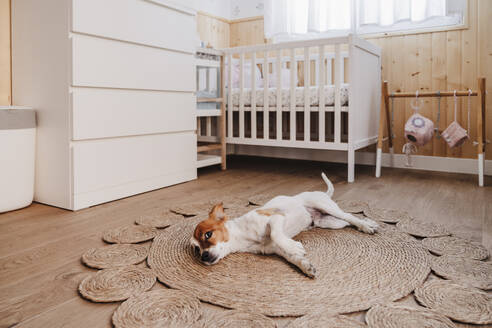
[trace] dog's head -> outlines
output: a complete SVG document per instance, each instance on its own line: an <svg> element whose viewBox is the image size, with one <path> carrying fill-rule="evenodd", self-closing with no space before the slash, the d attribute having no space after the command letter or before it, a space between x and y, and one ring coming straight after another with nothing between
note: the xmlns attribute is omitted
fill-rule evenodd
<svg viewBox="0 0 492 328"><path fill-rule="evenodd" d="M190 241L192 246L194 247L195 254L200 257L201 261L206 264L209 265L215 264L227 254L225 245L229 239L229 234L225 224L227 220L222 204L218 204L213 207L209 214L208 218L199 223L195 228L193 236Z"/></svg>

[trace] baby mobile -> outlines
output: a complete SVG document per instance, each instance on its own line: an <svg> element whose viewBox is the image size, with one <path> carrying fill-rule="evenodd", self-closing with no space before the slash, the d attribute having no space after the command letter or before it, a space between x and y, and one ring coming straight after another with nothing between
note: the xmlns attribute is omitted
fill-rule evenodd
<svg viewBox="0 0 492 328"><path fill-rule="evenodd" d="M423 103L423 99L418 97L420 92L416 91L415 97L410 104L414 112L412 116L407 121L404 128L404 135L407 142L403 147L402 151L406 156L406 167L412 167L411 154L416 154L419 146L424 146L433 139L435 132L440 139L439 130L439 125L441 105L441 99L439 90L438 93L438 106L437 125L435 128L433 121L423 116L419 112ZM459 147L469 138L470 124L470 117L471 99L472 91L468 89L468 111L467 120L468 125L467 130L461 127L457 121L457 106L458 98L455 90L453 95L454 101L454 121L443 131L441 135L450 148ZM392 124L393 126L394 108L394 97L392 97Z"/></svg>
<svg viewBox="0 0 492 328"><path fill-rule="evenodd" d="M471 123L471 97L477 97L478 102L476 108L476 140L472 144L476 146L477 160L478 186L484 186L485 157L486 145L491 142L487 139L486 126L486 97L487 93L486 78L479 77L477 83L478 87L476 91L469 90L463 91L444 91L416 93L406 92L388 92L389 86L388 81L383 81L381 89L382 97L376 155L376 177L380 178L383 159L382 153L383 141L388 140L390 154L393 154L394 126L394 117L395 113L394 98L413 98L410 104L414 112L405 124L404 133L406 143L401 151L406 155L406 166L412 167L411 154L417 153L418 147L426 144L435 138L443 139L450 148L460 147L469 139ZM440 134L439 124L441 111L441 97L453 97L454 103L454 121ZM438 97L438 106L436 126L432 120L423 116L420 112L423 102L422 97ZM467 97L467 127L466 131L458 122L458 97ZM383 137L386 125L388 138ZM388 159L392 161L392 155ZM426 163L422 162L425 168Z"/></svg>

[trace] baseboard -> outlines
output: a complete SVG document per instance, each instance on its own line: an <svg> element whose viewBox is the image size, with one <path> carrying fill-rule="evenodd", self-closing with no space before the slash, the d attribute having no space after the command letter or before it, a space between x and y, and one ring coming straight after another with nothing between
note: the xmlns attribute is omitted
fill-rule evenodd
<svg viewBox="0 0 492 328"><path fill-rule="evenodd" d="M412 167L406 167L406 156L402 154L398 154L392 155L388 153L382 153L382 167L388 167L445 172L472 174L477 174L478 168L478 163L476 159L468 159L444 157L428 156L412 155ZM235 145L234 154L256 156L306 160L328 162L347 163L347 153L343 151L302 149L296 148L270 147L266 147L246 145ZM356 164L375 166L376 160L376 154L371 152L355 152L355 159ZM492 160L486 160L484 167L484 174L492 177Z"/></svg>

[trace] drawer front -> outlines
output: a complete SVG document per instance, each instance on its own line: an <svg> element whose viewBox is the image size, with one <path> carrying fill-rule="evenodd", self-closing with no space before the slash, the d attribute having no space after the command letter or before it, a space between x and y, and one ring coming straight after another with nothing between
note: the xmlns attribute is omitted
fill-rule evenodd
<svg viewBox="0 0 492 328"><path fill-rule="evenodd" d="M196 23L195 16L161 5L157 2L138 0L73 0L73 22L72 31L84 33L148 45L192 53L196 44Z"/></svg>
<svg viewBox="0 0 492 328"><path fill-rule="evenodd" d="M72 64L72 85L78 86L135 89L171 91L195 91L196 86L194 61L193 55L116 41L81 35L72 35L72 46L73 55Z"/></svg>
<svg viewBox="0 0 492 328"><path fill-rule="evenodd" d="M195 97L192 93L110 89L86 88L73 88L72 101L73 139L78 140L148 134L176 132L181 131L191 131L195 129Z"/></svg>
<svg viewBox="0 0 492 328"><path fill-rule="evenodd" d="M182 133L142 136L102 140L74 142L72 152L73 152L74 196L95 193L107 194L105 201L128 196L154 189L164 187L159 181L180 181L191 172L196 173L196 135L192 132Z"/></svg>

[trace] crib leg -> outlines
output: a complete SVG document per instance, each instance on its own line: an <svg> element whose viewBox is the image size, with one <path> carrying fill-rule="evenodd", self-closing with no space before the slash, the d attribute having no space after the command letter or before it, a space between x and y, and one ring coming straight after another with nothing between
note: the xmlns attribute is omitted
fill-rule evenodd
<svg viewBox="0 0 492 328"><path fill-rule="evenodd" d="M351 149L349 149L348 152L348 181L349 183L353 183L355 174L354 175L355 169L355 150Z"/></svg>
<svg viewBox="0 0 492 328"><path fill-rule="evenodd" d="M478 154L478 181L479 187L483 187L484 185L484 155L485 154L482 153Z"/></svg>
<svg viewBox="0 0 492 328"><path fill-rule="evenodd" d="M376 167L376 175L375 173L376 178L379 178L381 175L381 164L382 150L381 148L377 148Z"/></svg>

